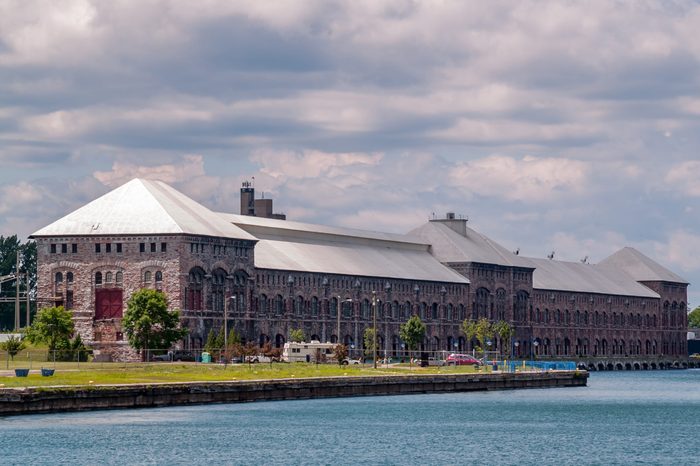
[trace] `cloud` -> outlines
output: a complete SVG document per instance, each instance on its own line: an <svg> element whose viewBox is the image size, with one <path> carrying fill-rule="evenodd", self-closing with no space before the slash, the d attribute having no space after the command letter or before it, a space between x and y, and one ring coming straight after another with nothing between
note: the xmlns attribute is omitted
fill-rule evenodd
<svg viewBox="0 0 700 466"><path fill-rule="evenodd" d="M539 158L528 156L519 159L495 155L484 158L457 164L450 173L449 180L450 184L468 192L483 196L492 196L527 202L538 201L555 201L560 196L582 191L586 183L589 169L586 163L580 161L557 158Z"/></svg>
<svg viewBox="0 0 700 466"><path fill-rule="evenodd" d="M668 189L674 190L688 196L696 197L700 197L700 161L692 160L674 165L669 169L664 178L664 186Z"/></svg>
<svg viewBox="0 0 700 466"><path fill-rule="evenodd" d="M30 209L42 199L42 193L38 188L25 181L20 182L12 185L8 185L0 187L0 214L15 211L20 211L26 209Z"/></svg>
<svg viewBox="0 0 700 466"><path fill-rule="evenodd" d="M671 264L679 267L685 271L700 271L700 235L680 229L671 232L666 243L657 244L657 252L665 258Z"/></svg>
<svg viewBox="0 0 700 466"><path fill-rule="evenodd" d="M143 178L163 181L167 183L176 184L194 178L200 177L205 175L203 158L198 155L186 155L177 163L152 166L146 166L134 163L115 161L110 171L98 171L93 173L94 177L106 186L111 188L115 188L129 181L134 178Z"/></svg>

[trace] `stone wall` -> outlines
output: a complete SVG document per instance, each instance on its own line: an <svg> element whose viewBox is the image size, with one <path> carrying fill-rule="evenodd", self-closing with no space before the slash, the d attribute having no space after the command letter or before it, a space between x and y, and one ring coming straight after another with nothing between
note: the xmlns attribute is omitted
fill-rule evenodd
<svg viewBox="0 0 700 466"><path fill-rule="evenodd" d="M23 414L104 409L157 407L179 405L214 403L224 403L357 396L368 396L456 392L527 388L581 387L587 384L588 373L584 371L555 372L423 375L313 378L309 379L289 379L231 382L198 382L188 383L110 386L7 389L0 389L0 415Z"/></svg>

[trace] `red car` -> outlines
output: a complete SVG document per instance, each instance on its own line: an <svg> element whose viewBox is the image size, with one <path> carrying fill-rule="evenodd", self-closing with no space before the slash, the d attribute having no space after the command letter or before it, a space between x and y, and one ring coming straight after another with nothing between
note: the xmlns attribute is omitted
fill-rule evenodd
<svg viewBox="0 0 700 466"><path fill-rule="evenodd" d="M450 354L445 361L447 365L469 365L480 366L482 362L472 356L467 354Z"/></svg>

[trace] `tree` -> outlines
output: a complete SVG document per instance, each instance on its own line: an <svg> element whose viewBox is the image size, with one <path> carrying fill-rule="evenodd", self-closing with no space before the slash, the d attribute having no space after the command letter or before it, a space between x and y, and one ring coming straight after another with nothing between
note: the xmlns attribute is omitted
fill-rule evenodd
<svg viewBox="0 0 700 466"><path fill-rule="evenodd" d="M511 344L511 340L515 333L514 328L506 321L501 320L496 322L492 325L493 332L498 335L501 340L501 344L505 347L505 354L510 355Z"/></svg>
<svg viewBox="0 0 700 466"><path fill-rule="evenodd" d="M29 329L26 336L33 343L46 343L50 352L54 352L58 347L67 342L74 331L74 324L71 317L71 313L67 311L61 306L41 309Z"/></svg>
<svg viewBox="0 0 700 466"><path fill-rule="evenodd" d="M227 342L229 346L239 344L241 344L241 338L238 334L234 328L233 328L229 330L228 338L228 342Z"/></svg>
<svg viewBox="0 0 700 466"><path fill-rule="evenodd" d="M337 344L334 348L334 355L339 365L342 365L344 361L348 356L348 347L342 344Z"/></svg>
<svg viewBox="0 0 700 466"><path fill-rule="evenodd" d="M461 328L462 331L466 336L468 340L476 337L479 344L478 351L483 351L486 345L486 341L492 339L494 335L494 330L491 324L487 318L483 317L476 321L468 319L463 322Z"/></svg>
<svg viewBox="0 0 700 466"><path fill-rule="evenodd" d="M151 348L163 349L168 348L176 341L183 338L187 335L187 329L180 328L179 311L169 311L166 295L159 290L147 289L142 289L133 293L127 304L127 309L122 320L122 326L128 338L130 345L136 349L142 351L142 358L146 358L146 349Z"/></svg>
<svg viewBox="0 0 700 466"><path fill-rule="evenodd" d="M688 314L688 328L700 328L700 306L698 306L692 311Z"/></svg>
<svg viewBox="0 0 700 466"><path fill-rule="evenodd" d="M208 334L207 339L204 346L204 351L211 353L216 349L216 346L218 337L216 329L212 328Z"/></svg>
<svg viewBox="0 0 700 466"><path fill-rule="evenodd" d="M413 315L406 323L400 326L400 338L407 346L409 350L409 356L412 358L411 352L416 350L425 337L426 329L425 325L417 315ZM409 366L412 364L409 360Z"/></svg>
<svg viewBox="0 0 700 466"><path fill-rule="evenodd" d="M36 243L33 241L28 241L23 244L19 241L16 235L5 237L0 235L0 276L13 275L17 272L17 252L19 251L20 257L19 271L21 275L27 274L29 278L29 293L32 298L36 298ZM14 328L14 303L0 303L0 329L9 329ZM16 290L16 282L14 280L2 283L3 295L6 297L14 297ZM23 295L26 291L26 281L24 276L20 278L20 293ZM26 312L21 312L20 319L24 318ZM30 307L35 308L34 303ZM25 326L29 324L25 322Z"/></svg>
<svg viewBox="0 0 700 466"><path fill-rule="evenodd" d="M291 329L290 332L290 340L293 342L304 342L305 340L305 335L303 329Z"/></svg>
<svg viewBox="0 0 700 466"><path fill-rule="evenodd" d="M10 359L14 360L14 357L21 351L26 348L26 343L22 340L16 336L12 335L4 342L0 343L0 350L6 351L9 357L7 360L7 368L9 368L9 363Z"/></svg>
<svg viewBox="0 0 700 466"><path fill-rule="evenodd" d="M369 327L364 330L364 353L366 357L373 356L374 352L375 336L375 330L373 327Z"/></svg>

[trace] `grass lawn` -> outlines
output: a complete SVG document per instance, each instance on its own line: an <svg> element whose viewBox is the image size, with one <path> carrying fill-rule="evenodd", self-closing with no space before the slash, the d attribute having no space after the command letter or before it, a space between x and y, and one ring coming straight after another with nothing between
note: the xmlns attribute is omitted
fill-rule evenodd
<svg viewBox="0 0 700 466"><path fill-rule="evenodd" d="M43 377L39 374L31 374L27 377L17 377L4 370L5 376L0 376L0 387L32 387L56 385L87 385L174 382L251 380L265 379L349 376L396 375L406 374L457 373L476 372L472 366L419 368L414 366L409 369L408 365L399 365L374 369L370 366L354 366L320 365L301 363L283 364L285 363L241 365L231 365L180 363L162 363L150 364L128 363L81 363L78 369L74 363L56 363L55 375L51 377ZM53 363L44 365L44 367L53 367ZM32 369L39 369L41 365L36 365ZM1 374L4 369L4 364L0 369Z"/></svg>

